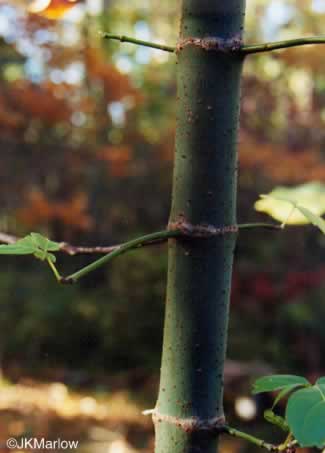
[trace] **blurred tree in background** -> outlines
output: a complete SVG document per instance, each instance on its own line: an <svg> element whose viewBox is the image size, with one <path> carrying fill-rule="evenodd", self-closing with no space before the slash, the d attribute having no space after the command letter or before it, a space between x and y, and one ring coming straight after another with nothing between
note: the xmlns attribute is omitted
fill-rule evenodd
<svg viewBox="0 0 325 453"><path fill-rule="evenodd" d="M28 12L19 2L0 2L0 135L2 164L0 168L0 230L22 235L30 231L39 231L58 241L65 240L77 244L111 244L164 226L168 220L175 121L175 71L173 57L155 50L102 41L99 31L112 31L171 44L176 41L178 6L174 2L142 1L112 1L80 3L58 22ZM163 247L130 255L85 279L80 287L64 288L57 286L40 266L25 259L0 258L1 352L2 366L10 377L31 373L58 378L74 384L95 384L95 375L127 373L131 382L157 374L160 358L166 255ZM319 234L292 228L288 234L258 232L253 237L242 233L239 239L233 289L229 354L232 359L247 361L260 360L272 365L275 369L313 374L323 372L325 347L322 328L325 312L320 308L325 275L324 258L324 238ZM252 57L245 65L241 125L239 197L239 222L261 218L251 207L258 196L279 184L292 185L311 180L325 181L325 70L320 48L316 46ZM248 3L247 43L320 33L325 11L322 1L253 0ZM63 267L72 270L87 262L86 257L60 258Z"/></svg>

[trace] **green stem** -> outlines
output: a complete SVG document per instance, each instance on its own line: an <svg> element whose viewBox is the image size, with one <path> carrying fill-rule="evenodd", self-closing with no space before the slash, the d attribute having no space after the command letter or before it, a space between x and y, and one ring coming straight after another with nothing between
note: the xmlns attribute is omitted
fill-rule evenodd
<svg viewBox="0 0 325 453"><path fill-rule="evenodd" d="M226 425L222 428L223 432L224 432L234 437L242 439L267 450L271 452L277 451L280 449L277 446L267 443L263 440L255 437L247 433L243 432L231 427Z"/></svg>
<svg viewBox="0 0 325 453"><path fill-rule="evenodd" d="M238 226L239 230L246 229L251 229L260 228L277 230L281 230L283 229L282 225L278 224L260 223L247 223L245 224L239 224Z"/></svg>
<svg viewBox="0 0 325 453"><path fill-rule="evenodd" d="M313 37L308 37L272 42L264 43L260 44L246 45L242 46L240 49L232 51L243 55L247 55L284 49L294 47L302 46L306 45L325 44L325 36L311 36ZM164 45L148 41L140 40L129 36L106 33L103 33L102 36L106 39L111 39L134 44L165 51L172 53L175 53L176 47Z"/></svg>
<svg viewBox="0 0 325 453"><path fill-rule="evenodd" d="M112 34L108 33L102 33L102 37L105 39L117 40L121 42L125 42L143 46L155 49L166 51L172 53L176 52L174 47L160 44L142 40L137 39L123 35Z"/></svg>
<svg viewBox="0 0 325 453"><path fill-rule="evenodd" d="M140 237L123 244L119 247L108 254L91 263L85 267L67 277L61 277L60 280L61 283L74 283L82 277L97 269L113 259L133 249L142 247L145 243L159 241L178 236L182 234L180 231L169 231L165 230Z"/></svg>
<svg viewBox="0 0 325 453"><path fill-rule="evenodd" d="M58 281L62 283L74 283L82 277L97 269L118 256L136 248L140 248L147 245L155 244L165 242L170 238L186 236L182 231L178 230L171 231L165 230L140 237L120 245L115 248L109 253L76 272L67 277L61 276L52 262L48 260L50 266ZM238 225L238 229L244 229L263 228L277 230L282 229L281 226L275 224L261 223L248 223Z"/></svg>
<svg viewBox="0 0 325 453"><path fill-rule="evenodd" d="M280 452L285 451L288 449L288 446L291 442L293 438L293 436L291 432L290 431L284 443L278 447L278 449Z"/></svg>
<svg viewBox="0 0 325 453"><path fill-rule="evenodd" d="M56 267L53 262L49 259L47 259L47 261L56 278L59 282L61 281L62 277L59 273Z"/></svg>
<svg viewBox="0 0 325 453"><path fill-rule="evenodd" d="M182 238L169 241L168 278L160 387L156 410L165 417L159 423L155 423L156 437L155 453L216 453L219 435L212 436L210 430L182 430L167 419L191 419L195 417L201 420L215 419L223 416L223 398L224 368L233 255L236 242L236 232L198 240L186 240ZM203 46L189 45L180 46L177 54L178 62L177 89L178 104L172 205L170 219L171 225L183 221L193 225L208 225L218 228L228 225L236 225L237 159L237 138L240 96L240 86L243 58L235 52L218 52L206 50ZM180 41L190 43L193 37L203 41L206 37L217 37L224 43L240 40L243 29L245 0L183 0Z"/></svg>
<svg viewBox="0 0 325 453"><path fill-rule="evenodd" d="M307 45L320 44L325 44L325 36L312 36L314 37L309 37L293 39L266 43L254 45L248 45L241 48L240 52L246 55L259 53L295 47Z"/></svg>

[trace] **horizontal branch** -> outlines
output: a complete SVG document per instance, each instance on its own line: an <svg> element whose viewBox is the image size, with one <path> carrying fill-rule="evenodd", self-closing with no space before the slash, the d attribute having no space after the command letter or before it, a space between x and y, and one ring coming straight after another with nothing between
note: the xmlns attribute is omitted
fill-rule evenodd
<svg viewBox="0 0 325 453"><path fill-rule="evenodd" d="M118 244L107 246L98 245L93 247L87 246L75 245L65 242L61 242L59 251L66 254L72 256L84 254L88 255L95 254L108 254L116 250L121 248L124 244ZM282 229L282 226L278 224L262 223L249 223L237 225L239 230L243 229L262 228L266 229L277 230ZM21 238L16 236L5 233L0 232L0 243L5 244L13 244L17 242ZM168 239L164 236L159 238L158 238L138 244L137 248L150 246L160 244L164 242Z"/></svg>
<svg viewBox="0 0 325 453"><path fill-rule="evenodd" d="M265 441L264 440L251 435L245 432L240 431L234 428L227 425L225 425L220 428L220 433L225 433L229 435L249 442L261 448L265 449L270 452L285 453L290 453L294 452L297 447L297 441L293 440L289 442L288 440L291 436L282 444L278 445L272 444Z"/></svg>
<svg viewBox="0 0 325 453"><path fill-rule="evenodd" d="M211 228L211 226L205 231L201 225L197 228L190 228L187 224L185 229L183 223L176 229L174 224L173 228L150 234L140 237L119 245L87 247L83 246L76 246L63 242L59 244L59 251L70 255L83 254L103 254L105 255L76 272L66 277L60 274L52 261L48 259L48 263L59 282L67 284L74 283L84 276L97 269L113 259L131 250L147 246L159 244L165 242L169 239L175 237L180 237L196 239L207 239L215 236L235 233L239 230L258 228L265 228L275 230L279 230L283 229L282 225L263 223L248 223L239 225L231 226L215 227ZM0 243L13 244L21 238L0 232Z"/></svg>
<svg viewBox="0 0 325 453"><path fill-rule="evenodd" d="M119 244L108 246L96 246L92 247L84 246L75 246L65 242L61 242L60 245L60 251L69 255L72 256L84 254L89 255L100 254L105 255L103 254L108 254L120 248L123 244ZM150 246L159 244L165 242L165 239L158 239L150 241L138 245L138 248Z"/></svg>
<svg viewBox="0 0 325 453"><path fill-rule="evenodd" d="M284 228L282 224L261 223L260 223L248 223L244 224L239 224L238 226L239 230L250 229L254 229L258 228L276 230L281 230Z"/></svg>
<svg viewBox="0 0 325 453"><path fill-rule="evenodd" d="M312 36L310 37L306 37L259 44L248 45L244 45L239 48L233 48L233 53L238 53L243 55L247 55L278 50L306 45L325 44L325 36ZM142 46L169 52L172 53L176 53L178 47L169 46L148 41L140 40L129 36L106 33L102 33L102 38L116 40Z"/></svg>
<svg viewBox="0 0 325 453"><path fill-rule="evenodd" d="M137 39L132 37L124 36L126 35L121 35L106 33L102 33L101 36L105 39L117 40L121 42L125 42L151 48L169 52L174 53L176 49L174 47L156 43Z"/></svg>
<svg viewBox="0 0 325 453"><path fill-rule="evenodd" d="M61 277L60 282L63 283L74 283L82 277L99 268L116 257L121 255L129 251L143 246L147 243L156 243L158 239L158 241L165 241L172 237L181 236L183 232L177 231L171 231L166 230L157 232L137 238L121 245L116 248L110 253L102 257L86 266L80 270L72 274L67 277Z"/></svg>
<svg viewBox="0 0 325 453"><path fill-rule="evenodd" d="M262 439L257 438L245 432L240 431L227 425L225 425L221 428L221 432L223 432L229 435L240 439L245 440L261 448L263 448L270 452L273 452L280 451L280 447L277 446L266 442Z"/></svg>
<svg viewBox="0 0 325 453"><path fill-rule="evenodd" d="M195 238L191 232L186 232L182 229L175 229L171 230L165 230L140 237L115 247L111 252L107 254L67 277L62 277L58 280L65 284L70 284L74 283L86 275L101 267L105 264L117 257L131 250L148 245L164 242L171 238L178 237L184 237ZM255 224L247 224L237 225L238 229L265 228L278 229L276 230L282 229L282 227L274 224L257 223ZM227 226L222 228L216 228L214 235L220 235L233 232L231 230L227 231ZM207 236L211 238L211 235Z"/></svg>
<svg viewBox="0 0 325 453"><path fill-rule="evenodd" d="M246 55L267 52L275 50L279 50L288 48L308 45L321 44L325 44L325 36L313 36L311 37L299 38L273 42L266 43L260 44L243 46L240 51L242 53Z"/></svg>
<svg viewBox="0 0 325 453"><path fill-rule="evenodd" d="M66 254L72 256L84 254L86 255L101 254L107 254L119 248L123 244L119 244L108 246L102 246L100 245L91 247L89 246L76 246L66 242L59 243L60 248L59 251ZM0 243L5 244L13 244L17 242L21 238L16 236L0 232ZM142 244L143 247L148 246L155 245L166 241L164 240L158 240L147 242Z"/></svg>

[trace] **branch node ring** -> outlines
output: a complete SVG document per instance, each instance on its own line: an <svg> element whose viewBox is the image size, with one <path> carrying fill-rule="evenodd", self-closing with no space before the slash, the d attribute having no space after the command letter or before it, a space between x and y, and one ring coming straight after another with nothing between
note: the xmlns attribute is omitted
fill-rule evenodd
<svg viewBox="0 0 325 453"><path fill-rule="evenodd" d="M221 432L225 425L225 419L224 415L220 415L205 419L198 417L193 417L183 418L175 416L164 414L159 413L157 409L149 410L143 412L144 415L151 415L154 424L163 422L174 425L181 429L187 433L192 433L200 431Z"/></svg>
<svg viewBox="0 0 325 453"><path fill-rule="evenodd" d="M186 47L190 46L199 48L208 51L215 51L225 53L239 52L242 48L243 42L241 35L236 35L232 37L227 39L219 37L206 37L202 38L196 37L191 37L181 38L178 42L176 46L176 53L178 53Z"/></svg>
<svg viewBox="0 0 325 453"><path fill-rule="evenodd" d="M232 225L216 227L217 226L206 224L202 224L194 225L187 221L183 215L180 215L177 220L173 222L169 222L168 227L168 231L180 231L184 236L198 238L209 238L217 236L224 236L222 235L237 233L239 229L238 225Z"/></svg>

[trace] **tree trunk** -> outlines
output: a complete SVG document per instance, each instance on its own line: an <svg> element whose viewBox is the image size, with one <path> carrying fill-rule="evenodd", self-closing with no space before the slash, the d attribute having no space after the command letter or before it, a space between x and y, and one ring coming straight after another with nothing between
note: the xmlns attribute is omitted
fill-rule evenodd
<svg viewBox="0 0 325 453"><path fill-rule="evenodd" d="M169 267L161 378L158 401L153 415L156 432L156 453L216 453L218 438L214 426L223 420L223 374L227 334L228 314L233 256L236 239L236 224L237 134L239 114L242 57L231 49L240 39L243 28L245 0L183 0L181 36L178 46L178 118L172 206L169 226L182 228L189 236L169 240Z"/></svg>

